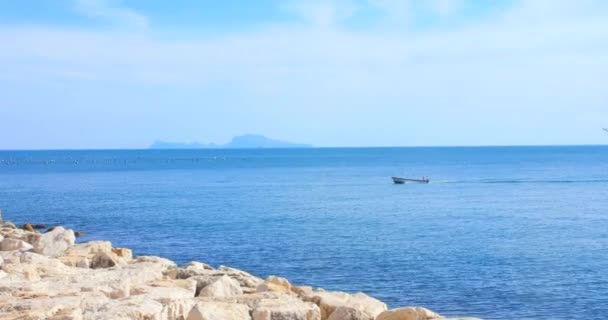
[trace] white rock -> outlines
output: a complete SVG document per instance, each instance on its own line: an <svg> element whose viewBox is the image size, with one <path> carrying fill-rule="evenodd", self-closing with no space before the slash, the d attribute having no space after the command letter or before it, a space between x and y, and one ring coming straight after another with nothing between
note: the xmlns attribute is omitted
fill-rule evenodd
<svg viewBox="0 0 608 320"><path fill-rule="evenodd" d="M336 308L326 320L373 320L373 318L366 314L361 310L349 307L341 307Z"/></svg>
<svg viewBox="0 0 608 320"><path fill-rule="evenodd" d="M195 304L194 296L197 283L193 280L158 280L134 287L131 291L131 298L134 299L136 298L144 300L155 300L163 305L162 319L184 319Z"/></svg>
<svg viewBox="0 0 608 320"><path fill-rule="evenodd" d="M145 262L153 263L157 265L161 265L164 269L164 272L166 272L171 268L175 268L176 264L172 261L164 258L153 256L138 256L135 260L136 263L140 263Z"/></svg>
<svg viewBox="0 0 608 320"><path fill-rule="evenodd" d="M383 312L377 316L376 320L426 320L443 319L443 317L427 309L420 307L405 307L403 308L399 308L386 311Z"/></svg>
<svg viewBox="0 0 608 320"><path fill-rule="evenodd" d="M39 297L13 300L0 306L0 314L8 316L4 319L31 319L42 320L53 319L54 316L67 309L77 309L81 302L82 297L70 296L68 297Z"/></svg>
<svg viewBox="0 0 608 320"><path fill-rule="evenodd" d="M189 313L186 320L250 320L249 309L246 305L235 303L213 302L201 302L196 304Z"/></svg>
<svg viewBox="0 0 608 320"><path fill-rule="evenodd" d="M162 317L164 308L162 304L154 300L144 299L135 297L111 301L94 310L85 311L84 315L84 319L106 320L165 320L167 319Z"/></svg>
<svg viewBox="0 0 608 320"><path fill-rule="evenodd" d="M373 319L383 311L387 310L386 304L376 299L370 297L362 293L357 293L353 295L341 292L315 291L312 295L305 298L306 300L315 302L320 307L322 319L328 319L335 310L339 307L350 308L358 310Z"/></svg>
<svg viewBox="0 0 608 320"><path fill-rule="evenodd" d="M13 251L17 250L21 251L25 251L29 250L33 248L33 246L26 242L25 241L13 238L4 238L0 244L0 250L3 251Z"/></svg>
<svg viewBox="0 0 608 320"><path fill-rule="evenodd" d="M57 257L63 254L69 247L74 245L75 239L73 230L65 229L62 227L56 227L56 228L48 232L41 235L35 239L32 243L34 248L34 252L42 254L48 256L53 257Z"/></svg>
<svg viewBox="0 0 608 320"><path fill-rule="evenodd" d="M291 285L287 279L280 277L273 276L269 276L264 282L257 286L256 291L259 292L271 291L282 292L291 292Z"/></svg>
<svg viewBox="0 0 608 320"><path fill-rule="evenodd" d="M125 261L129 261L132 260L133 257L132 250L131 250L127 248L112 248L112 253L125 260Z"/></svg>
<svg viewBox="0 0 608 320"><path fill-rule="evenodd" d="M73 256L92 257L99 252L112 252L112 247L111 242L107 241L91 241L89 242L76 244L70 247L65 251L64 255L68 256L69 255Z"/></svg>
<svg viewBox="0 0 608 320"><path fill-rule="evenodd" d="M182 279L186 279L195 276L208 275L213 268L206 264L199 262L191 261L178 268L175 268L171 273L172 278Z"/></svg>
<svg viewBox="0 0 608 320"><path fill-rule="evenodd" d="M242 295L243 292L240 286L239 282L225 275L223 275L213 282L205 287L201 290L198 296L201 297L228 297Z"/></svg>
<svg viewBox="0 0 608 320"><path fill-rule="evenodd" d="M290 295L284 293L277 299L262 299L254 303L252 315L253 320L281 320L285 319L294 320L321 320L321 313L319 307L313 303L309 302L305 302Z"/></svg>
<svg viewBox="0 0 608 320"><path fill-rule="evenodd" d="M93 258L100 253L106 253L109 257L105 260L109 260L115 264L118 258L114 256L112 247L110 241L91 241L91 242L76 244L68 248L59 259L65 264L69 266L84 268L91 268ZM98 257L97 261L95 261L95 268L105 263L110 264L108 261L103 261L102 257Z"/></svg>

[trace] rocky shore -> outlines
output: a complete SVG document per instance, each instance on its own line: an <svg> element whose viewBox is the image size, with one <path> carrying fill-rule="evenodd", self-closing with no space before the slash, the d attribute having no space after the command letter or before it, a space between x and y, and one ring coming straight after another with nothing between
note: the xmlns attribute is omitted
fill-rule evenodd
<svg viewBox="0 0 608 320"><path fill-rule="evenodd" d="M131 250L124 248L113 248L109 241L94 241L76 244L74 231L60 227L51 228L45 232L37 232L31 224L18 228L9 221L0 225L0 319L23 319L82 320L86 319L195 320L235 320L419 320L444 319L440 315L421 307L406 307L388 310L386 304L363 293L349 294L293 285L286 279L274 276L262 279L243 271L223 266L215 268L201 262L190 262L180 266L169 260L153 256L132 256Z"/></svg>

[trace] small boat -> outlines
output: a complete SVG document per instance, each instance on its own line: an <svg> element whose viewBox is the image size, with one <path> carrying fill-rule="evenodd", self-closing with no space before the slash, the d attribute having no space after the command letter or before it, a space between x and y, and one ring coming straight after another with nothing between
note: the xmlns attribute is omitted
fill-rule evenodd
<svg viewBox="0 0 608 320"><path fill-rule="evenodd" d="M392 177L392 179L395 184L414 183L429 183L430 180L428 178L416 179L404 178L396 177Z"/></svg>

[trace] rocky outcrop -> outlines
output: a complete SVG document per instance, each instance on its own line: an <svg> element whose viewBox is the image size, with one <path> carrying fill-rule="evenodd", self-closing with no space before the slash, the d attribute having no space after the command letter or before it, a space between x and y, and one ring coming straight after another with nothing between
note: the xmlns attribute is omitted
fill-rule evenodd
<svg viewBox="0 0 608 320"><path fill-rule="evenodd" d="M323 320L328 319L334 320L349 319L331 315L340 310L339 314L344 315L362 315L368 319L374 319L381 313L387 310L386 304L376 299L370 297L362 293L357 293L353 295L342 292L315 291L304 298L304 299L315 302L321 308L321 316Z"/></svg>
<svg viewBox="0 0 608 320"><path fill-rule="evenodd" d="M218 319L231 320L247 320L251 319L250 314L250 310L246 305L237 303L216 302L210 301L196 303L189 313L186 320L214 320Z"/></svg>
<svg viewBox="0 0 608 320"><path fill-rule="evenodd" d="M62 227L56 227L51 231L38 236L33 238L35 239L32 242L34 252L48 256L55 257L61 256L67 249L73 245L75 241L75 236L73 230L67 230Z"/></svg>
<svg viewBox="0 0 608 320"><path fill-rule="evenodd" d="M382 312L375 320L425 320L444 319L441 316L427 309L419 307L409 307L405 308L400 308Z"/></svg>
<svg viewBox="0 0 608 320"><path fill-rule="evenodd" d="M238 281L235 280L226 275L223 275L214 281L203 288L198 295L200 297L227 297L238 296L243 294L243 292Z"/></svg>
<svg viewBox="0 0 608 320"><path fill-rule="evenodd" d="M174 320L421 320L443 319L438 315L426 309L417 307L387 310L385 303L361 293L351 294L318 290L305 286L294 286L285 278L270 276L264 280L238 269L222 266L216 269L204 263L191 262L179 267L174 262L160 257L146 256L133 257L131 250L124 248L113 248L110 242L102 241L74 244L74 232L58 226L43 234L33 231L15 228L12 224L5 223L0 226L0 319L102 320L107 319Z"/></svg>

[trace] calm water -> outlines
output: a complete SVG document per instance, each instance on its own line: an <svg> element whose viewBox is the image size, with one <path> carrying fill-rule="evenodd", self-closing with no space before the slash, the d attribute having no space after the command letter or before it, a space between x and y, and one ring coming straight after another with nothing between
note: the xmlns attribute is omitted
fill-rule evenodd
<svg viewBox="0 0 608 320"><path fill-rule="evenodd" d="M261 276L277 274L298 283L345 291L362 291L388 302L389 306L422 305L446 315L466 315L494 319L608 319L608 147L508 147L504 148L401 148L270 150L77 151L0 152L0 204L6 219L63 225L87 232L83 240L109 239L117 246L132 247L136 254L161 255L180 262L195 260L237 267ZM427 185L392 185L390 175L429 176L433 180Z"/></svg>

